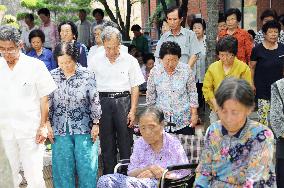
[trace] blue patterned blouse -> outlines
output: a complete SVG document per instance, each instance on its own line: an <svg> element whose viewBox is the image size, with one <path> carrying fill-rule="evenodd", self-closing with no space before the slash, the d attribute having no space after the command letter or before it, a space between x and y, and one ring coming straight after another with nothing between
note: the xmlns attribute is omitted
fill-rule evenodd
<svg viewBox="0 0 284 188"><path fill-rule="evenodd" d="M95 75L84 67L78 64L74 75L67 79L66 78L63 72L60 68L54 69L51 74L58 87L49 97L50 113L50 119L53 130L55 135L65 136L67 134L66 131L68 125L69 134L73 135L74 134L90 134L93 123L99 120L101 115L101 108L99 100L99 96L96 88L96 84Z"/></svg>
<svg viewBox="0 0 284 188"><path fill-rule="evenodd" d="M227 130L222 126L220 121L213 123L208 129L205 138L205 148L203 149L199 164L196 170L195 188L220 187L224 188L243 187L247 188L260 187L276 187L275 182L275 168L273 163L274 149L274 139L273 134L269 128L257 122L251 120L247 120L246 124L238 133L233 136L229 136Z"/></svg>
<svg viewBox="0 0 284 188"><path fill-rule="evenodd" d="M151 70L147 83L147 90L146 99L147 105L155 105L164 112L166 122L171 122L176 124L176 127L172 127L172 131L176 131L181 129L187 126L190 126L190 122L191 116L190 108L198 108L198 96L194 79L192 72L188 67L188 65L183 63L179 62L176 67L174 72L171 76L166 72L162 63L158 64ZM167 126L164 130L168 131Z"/></svg>

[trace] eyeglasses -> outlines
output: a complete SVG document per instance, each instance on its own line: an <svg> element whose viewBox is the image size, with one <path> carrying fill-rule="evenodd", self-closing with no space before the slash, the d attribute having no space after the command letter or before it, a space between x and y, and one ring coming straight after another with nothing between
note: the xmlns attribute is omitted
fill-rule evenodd
<svg viewBox="0 0 284 188"><path fill-rule="evenodd" d="M0 48L0 53L3 54L14 54L19 50L16 48L9 48L11 49Z"/></svg>

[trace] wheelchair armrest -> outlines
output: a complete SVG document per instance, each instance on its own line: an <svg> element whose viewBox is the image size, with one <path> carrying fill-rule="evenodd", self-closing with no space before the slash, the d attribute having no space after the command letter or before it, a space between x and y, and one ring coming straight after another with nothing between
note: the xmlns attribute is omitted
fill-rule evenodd
<svg viewBox="0 0 284 188"><path fill-rule="evenodd" d="M188 164L176 165L168 166L167 169L169 171L177 170L186 169L194 169L199 165L197 164L193 163L195 164Z"/></svg>
<svg viewBox="0 0 284 188"><path fill-rule="evenodd" d="M119 164L115 164L117 165L114 167L114 173L118 173L118 169L122 166L128 166L130 162L130 159L121 159L123 160L119 160L118 163Z"/></svg>

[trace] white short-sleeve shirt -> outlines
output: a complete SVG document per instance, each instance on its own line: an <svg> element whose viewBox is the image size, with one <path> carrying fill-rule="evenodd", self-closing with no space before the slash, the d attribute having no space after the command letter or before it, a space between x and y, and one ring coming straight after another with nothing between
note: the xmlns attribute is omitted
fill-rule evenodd
<svg viewBox="0 0 284 188"><path fill-rule="evenodd" d="M137 60L129 54L121 51L119 56L116 60L114 64L111 64L105 54L105 51L98 53L92 57L91 62L88 66L89 69L95 73L96 77L97 84L97 88L99 92L116 92L131 91L131 87L139 86L145 82L144 78Z"/></svg>
<svg viewBox="0 0 284 188"><path fill-rule="evenodd" d="M19 59L13 70L8 67L7 63L3 57L0 58L0 86L1 90L0 95L0 129L3 139L12 139L12 135L14 134L16 138L32 138L36 136L36 132L40 124L41 113L40 106L40 98L48 95L56 89L56 85L48 70L43 62L35 58L30 57L20 53Z"/></svg>

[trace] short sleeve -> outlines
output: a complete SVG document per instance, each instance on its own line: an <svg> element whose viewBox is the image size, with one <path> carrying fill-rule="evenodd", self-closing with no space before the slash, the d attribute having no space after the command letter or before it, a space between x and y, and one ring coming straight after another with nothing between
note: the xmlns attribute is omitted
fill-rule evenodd
<svg viewBox="0 0 284 188"><path fill-rule="evenodd" d="M144 83L145 81L145 80L140 67L137 60L133 58L133 62L131 62L129 72L130 86L133 87L138 86Z"/></svg>
<svg viewBox="0 0 284 188"><path fill-rule="evenodd" d="M37 91L39 95L40 98L48 95L54 91L57 87L50 73L43 62L41 61L37 61L39 62L34 62L36 65L36 70L35 72L37 73L36 80L36 85Z"/></svg>
<svg viewBox="0 0 284 188"><path fill-rule="evenodd" d="M250 60L253 61L257 61L257 53L258 45L254 47L253 48L251 54Z"/></svg>

